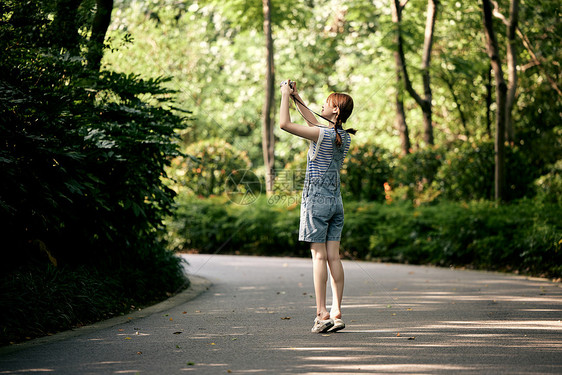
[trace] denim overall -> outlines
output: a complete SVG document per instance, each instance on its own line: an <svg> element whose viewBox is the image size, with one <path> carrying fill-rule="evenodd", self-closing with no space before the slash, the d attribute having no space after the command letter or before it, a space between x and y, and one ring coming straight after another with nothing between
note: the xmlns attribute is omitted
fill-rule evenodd
<svg viewBox="0 0 562 375"><path fill-rule="evenodd" d="M342 139L342 144L339 148L335 143L336 136L334 131L331 128L324 136L324 142L331 142L333 146L333 151L330 163L327 169L320 177L310 178L310 171L307 170L302 196L300 221L299 236L299 241L323 243L327 241L340 241L344 219L344 212L340 188L340 172L345 156L345 145L350 142L349 135L344 132L340 132Z"/></svg>

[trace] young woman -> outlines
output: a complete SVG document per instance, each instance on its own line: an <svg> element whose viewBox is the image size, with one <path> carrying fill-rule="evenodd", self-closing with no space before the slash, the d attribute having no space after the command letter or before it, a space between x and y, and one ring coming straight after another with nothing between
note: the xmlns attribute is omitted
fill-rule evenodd
<svg viewBox="0 0 562 375"><path fill-rule="evenodd" d="M303 102L297 91L295 82L287 81L281 84L280 126L282 130L311 141L307 158L307 165L301 205L299 240L310 243L313 262L313 276L316 300L317 314L311 331L315 333L334 332L346 328L342 319L341 306L344 284L344 272L339 253L340 242L344 219L344 213L340 189L340 170L349 148L351 139L348 133L355 134L353 129L343 130L342 125L350 116L353 109L353 100L349 95L341 93L331 93L322 107L321 117L331 123L327 127L318 124L318 120ZM291 121L289 110L291 96L292 97L308 126L297 125ZM329 313L326 306L326 289L328 274L328 268L331 276L332 298L331 309Z"/></svg>

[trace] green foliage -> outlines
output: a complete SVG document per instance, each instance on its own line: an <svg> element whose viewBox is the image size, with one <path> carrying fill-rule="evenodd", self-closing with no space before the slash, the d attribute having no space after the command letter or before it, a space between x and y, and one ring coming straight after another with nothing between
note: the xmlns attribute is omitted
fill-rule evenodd
<svg viewBox="0 0 562 375"><path fill-rule="evenodd" d="M161 253L121 267L117 270L104 270L84 265L76 267L55 267L50 264L41 264L18 269L13 272L1 274L0 283L0 303L7 308L0 310L0 319L2 323L0 333L0 345L70 329L114 316L127 313L140 307L154 303L188 286L189 282L179 275L175 261L170 261L172 254L163 257Z"/></svg>
<svg viewBox="0 0 562 375"><path fill-rule="evenodd" d="M395 261L419 264L435 264L445 266L468 266L480 269L516 271L535 275L560 276L561 246L560 207L555 205L540 205L533 201L521 201L514 204L497 207L487 202L475 202L468 204L461 204L445 202L432 206L421 206L416 208L406 205L394 205L382 207L369 204L356 205L347 209L348 216L354 219L346 221L346 233L343 244L349 250L366 249L359 244L368 244L367 257L388 261ZM369 227L366 221L377 220ZM348 244L347 238L352 238L352 242ZM368 219L359 220L363 215Z"/></svg>
<svg viewBox="0 0 562 375"><path fill-rule="evenodd" d="M19 313L19 320L8 312L6 334L10 336L27 326L40 333L64 328L122 310L116 308L115 301L135 301L145 303L164 298L186 282L179 258L166 250L166 245L161 241L162 219L171 212L174 192L163 184L164 170L172 157L179 155L176 129L185 127L185 111L174 107L174 90L165 87L168 78L142 79L139 75L89 70L83 60L85 39L81 35L89 30L88 15L95 2L84 2L76 15L76 29L58 18L74 15L59 14L51 1L25 2L3 2L0 9L0 119L0 217L1 221L3 290L0 299L9 299L11 303L2 304ZM88 296L82 303L80 286L86 285L89 296L111 292L96 301L90 312ZM62 27L79 35L61 45L55 34ZM34 311L53 310L55 314L61 312L61 304L66 309L75 309L59 319L47 314L41 319ZM39 285L49 289L28 290L27 282L33 287ZM47 263L59 267L45 269ZM18 293L30 299L16 297ZM72 39L77 45L68 45Z"/></svg>
<svg viewBox="0 0 562 375"><path fill-rule="evenodd" d="M346 195L356 200L364 200L383 201L385 197L384 183L389 181L391 177L391 154L383 148L368 144L359 146L352 145L345 160L342 170L342 192Z"/></svg>
<svg viewBox="0 0 562 375"><path fill-rule="evenodd" d="M470 144L464 143L459 147L454 149L445 155L445 160L436 177L435 184L445 199L454 200L466 200L493 199L494 185L494 143ZM506 151L506 164L510 166L506 177L507 199L512 200L533 195L533 181L538 177L537 172L529 163L525 155L516 147L508 147Z"/></svg>
<svg viewBox="0 0 562 375"><path fill-rule="evenodd" d="M537 199L545 203L556 204L562 207L562 160L560 160L551 167L550 171L536 180L535 184L537 191Z"/></svg>
<svg viewBox="0 0 562 375"><path fill-rule="evenodd" d="M307 250L305 246L297 241L298 235L299 211L295 202L284 199L274 200L261 197L253 203L248 205L242 205L230 202L224 197L218 197L203 199L184 195L178 198L178 206L172 217L168 221L168 237L171 248L176 251L184 251L193 250L208 253L212 252L266 255L305 255Z"/></svg>
<svg viewBox="0 0 562 375"><path fill-rule="evenodd" d="M167 81L161 78L144 80L135 75L89 71L84 67L81 58L49 46L43 34L33 35L34 25L50 30L48 7L28 20L27 33L16 27L17 17L23 9L14 5L1 16L7 21L2 25L2 50L10 52L2 55L0 85L2 92L0 99L0 115L4 120L0 126L0 179L11 182L0 186L0 214L3 218L2 237L6 239L4 249L17 265L38 253L38 247L44 247L61 263L106 262L108 255L117 265L133 254L147 256L160 247L157 234L163 216L169 214L174 192L161 183L165 165L169 165L169 158L178 155L174 129L184 127L184 119L173 111L171 96L175 92L162 86Z"/></svg>
<svg viewBox="0 0 562 375"><path fill-rule="evenodd" d="M226 184L233 172L240 171L246 171L251 167L251 163L246 153L238 150L230 144L223 140L219 139L212 139L190 144L184 151L185 156L176 157L172 162L172 164L167 170L169 175L174 181L172 188L177 192L197 195L207 197L211 195L219 195L224 193L226 188Z"/></svg>
<svg viewBox="0 0 562 375"><path fill-rule="evenodd" d="M415 152L399 157L392 171L392 187L397 190L392 194L394 198L412 200L418 200L429 192L430 187L443 163L444 157L444 150L440 148L434 147L419 150ZM429 194L429 199L434 198L434 194Z"/></svg>
<svg viewBox="0 0 562 375"><path fill-rule="evenodd" d="M492 203L483 201L466 204L445 201L429 206L423 205L416 208L405 202L389 204L373 202L349 202L345 204L346 218L342 239L342 254L353 259L376 260L445 266L464 266L479 269L509 271L557 278L562 276L562 223L560 219L562 212L559 205L527 200L523 200L497 207ZM261 198L253 204L241 206L218 197L210 199L182 198L178 203L178 208L174 216L169 219L168 234L173 240L174 249L207 252L305 256L309 256L307 243L298 242L299 206L294 202Z"/></svg>

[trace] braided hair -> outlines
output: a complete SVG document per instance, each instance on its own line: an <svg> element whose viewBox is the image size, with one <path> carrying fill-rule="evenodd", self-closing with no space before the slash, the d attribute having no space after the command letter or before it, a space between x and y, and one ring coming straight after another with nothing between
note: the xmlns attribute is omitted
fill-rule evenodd
<svg viewBox="0 0 562 375"><path fill-rule="evenodd" d="M342 93L333 93L328 96L327 101L332 106L337 108L337 112L335 121L336 139L336 146L341 147L342 143L342 139L338 131L340 129L344 130L348 133L352 134L356 134L356 129L343 129L342 124L345 123L351 114L354 106L353 99L349 95Z"/></svg>

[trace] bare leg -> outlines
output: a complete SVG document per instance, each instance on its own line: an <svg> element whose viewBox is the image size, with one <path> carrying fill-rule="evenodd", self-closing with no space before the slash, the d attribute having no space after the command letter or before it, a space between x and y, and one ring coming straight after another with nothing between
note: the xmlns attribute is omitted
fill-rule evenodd
<svg viewBox="0 0 562 375"><path fill-rule="evenodd" d="M344 284L344 272L339 252L340 241L329 241L326 243L327 259L331 276L332 300L332 305L330 313L330 317L333 319L337 318L341 318L341 305L343 296Z"/></svg>
<svg viewBox="0 0 562 375"><path fill-rule="evenodd" d="M315 294L316 298L317 316L320 319L324 320L330 317L326 307L326 292L328 272L327 269L327 252L325 243L311 243L311 250L313 262L313 275Z"/></svg>

